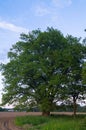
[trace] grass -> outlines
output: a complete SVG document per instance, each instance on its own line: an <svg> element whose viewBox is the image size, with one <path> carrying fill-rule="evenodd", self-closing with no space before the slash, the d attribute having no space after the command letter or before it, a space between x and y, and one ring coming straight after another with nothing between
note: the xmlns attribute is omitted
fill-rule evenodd
<svg viewBox="0 0 86 130"><path fill-rule="evenodd" d="M72 116L64 116L58 115L56 116L45 117L41 116L32 116L18 117L16 118L15 123L16 125L21 126L26 130L86 130L86 117L83 115L78 116L75 118Z"/></svg>
<svg viewBox="0 0 86 130"><path fill-rule="evenodd" d="M49 121L50 119L48 116L47 118L43 116L24 116L22 117L16 117L16 120L15 121L17 125L21 126L28 123L29 124L33 125L37 125L42 124Z"/></svg>

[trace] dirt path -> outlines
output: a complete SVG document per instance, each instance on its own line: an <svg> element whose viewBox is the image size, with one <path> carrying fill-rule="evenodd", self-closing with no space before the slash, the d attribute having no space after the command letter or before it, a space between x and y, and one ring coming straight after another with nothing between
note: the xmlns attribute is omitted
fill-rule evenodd
<svg viewBox="0 0 86 130"><path fill-rule="evenodd" d="M39 115L42 113L38 113L30 112L32 113L22 112L0 112L0 130L23 130L23 129L16 126L15 127L14 120L16 116L19 116L32 115Z"/></svg>
<svg viewBox="0 0 86 130"><path fill-rule="evenodd" d="M22 130L22 129L14 125L14 120L16 116L21 116L28 115L28 113L24 112L0 112L0 130Z"/></svg>
<svg viewBox="0 0 86 130"><path fill-rule="evenodd" d="M0 119L0 130L22 130L22 129L17 127L17 126L14 125L14 118L9 117L11 118L6 118Z"/></svg>

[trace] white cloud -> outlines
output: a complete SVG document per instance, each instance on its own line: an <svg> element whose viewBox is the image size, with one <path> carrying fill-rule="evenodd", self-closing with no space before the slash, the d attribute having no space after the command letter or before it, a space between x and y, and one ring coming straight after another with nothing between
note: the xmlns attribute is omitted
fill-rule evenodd
<svg viewBox="0 0 86 130"><path fill-rule="evenodd" d="M46 15L50 13L48 9L44 7L38 6L35 8L35 12L37 16L42 16Z"/></svg>
<svg viewBox="0 0 86 130"><path fill-rule="evenodd" d="M52 2L54 5L55 6L62 8L67 7L65 6L70 6L72 4L72 0L52 0Z"/></svg>
<svg viewBox="0 0 86 130"><path fill-rule="evenodd" d="M20 33L24 32L28 32L28 29L18 26L14 25L14 24L3 21L0 21L0 28L4 29L15 32Z"/></svg>

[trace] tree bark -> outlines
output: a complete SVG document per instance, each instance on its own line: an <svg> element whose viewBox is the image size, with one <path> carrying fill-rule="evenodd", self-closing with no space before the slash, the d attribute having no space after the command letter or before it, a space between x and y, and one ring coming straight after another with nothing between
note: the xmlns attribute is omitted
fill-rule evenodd
<svg viewBox="0 0 86 130"><path fill-rule="evenodd" d="M73 100L73 115L76 116L77 106L76 101L76 97L74 95Z"/></svg>
<svg viewBox="0 0 86 130"><path fill-rule="evenodd" d="M43 116L49 116L50 114L49 110L48 112L44 111L42 113Z"/></svg>

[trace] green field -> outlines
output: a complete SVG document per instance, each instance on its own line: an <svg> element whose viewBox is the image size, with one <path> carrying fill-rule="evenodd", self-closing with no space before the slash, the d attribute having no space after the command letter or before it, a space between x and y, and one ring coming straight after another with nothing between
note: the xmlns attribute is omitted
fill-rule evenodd
<svg viewBox="0 0 86 130"><path fill-rule="evenodd" d="M20 117L16 117L15 124L22 127L26 130L86 130L86 116L84 115L80 115L75 118L72 116L57 115L57 116L44 117L42 116L28 116Z"/></svg>

